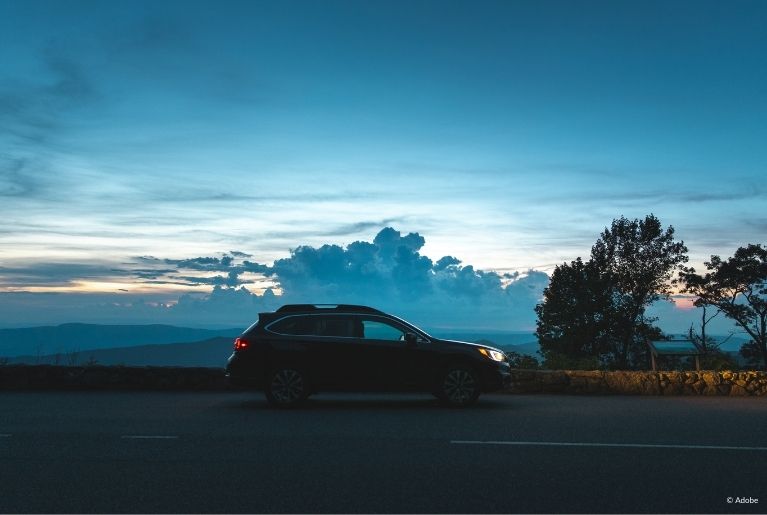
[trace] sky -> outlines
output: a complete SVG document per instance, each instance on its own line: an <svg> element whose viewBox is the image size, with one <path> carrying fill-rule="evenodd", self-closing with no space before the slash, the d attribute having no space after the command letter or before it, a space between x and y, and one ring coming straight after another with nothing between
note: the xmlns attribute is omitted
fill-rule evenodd
<svg viewBox="0 0 767 515"><path fill-rule="evenodd" d="M712 253L728 257L740 245L765 242L767 139L767 5L763 1L690 2L537 1L109 2L0 0L0 327L72 321L230 325L286 301L372 303L432 325L528 330L534 327L533 307L555 265L583 256L613 218L655 215L688 245L691 263L699 268ZM662 323L675 330L690 324L691 310L662 307Z"/></svg>

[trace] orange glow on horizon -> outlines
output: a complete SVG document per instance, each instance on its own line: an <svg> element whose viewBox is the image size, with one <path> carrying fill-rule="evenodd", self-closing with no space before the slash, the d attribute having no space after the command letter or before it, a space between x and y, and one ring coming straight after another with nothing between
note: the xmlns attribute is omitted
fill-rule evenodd
<svg viewBox="0 0 767 515"><path fill-rule="evenodd" d="M102 294L109 293L119 294L123 293L138 294L178 294L191 293L207 295L211 293L213 286L206 284L193 285L171 284L152 284L109 281L74 281L69 284L61 285L0 286L0 292L7 293L27 292L32 293L68 293L81 294L98 293ZM244 287L252 294L262 295L269 287L275 295L281 295L283 291L271 281L260 281L259 284L244 284L236 288Z"/></svg>
<svg viewBox="0 0 767 515"><path fill-rule="evenodd" d="M689 311L695 309L694 303L697 299L697 297L691 296L679 296L672 298L676 308L685 311Z"/></svg>

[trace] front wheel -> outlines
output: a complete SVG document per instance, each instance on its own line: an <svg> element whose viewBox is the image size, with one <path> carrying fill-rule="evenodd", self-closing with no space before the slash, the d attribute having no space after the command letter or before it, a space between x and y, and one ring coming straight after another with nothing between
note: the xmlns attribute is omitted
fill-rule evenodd
<svg viewBox="0 0 767 515"><path fill-rule="evenodd" d="M480 394L480 386L479 379L476 372L472 368L464 366L454 366L448 368L445 372L442 379L438 393L438 398L445 404L452 407L465 407L475 403Z"/></svg>
<svg viewBox="0 0 767 515"><path fill-rule="evenodd" d="M291 368L281 368L273 371L269 376L265 391L265 395L268 401L272 406L280 408L288 408L300 405L308 396L308 390L305 375L299 370Z"/></svg>

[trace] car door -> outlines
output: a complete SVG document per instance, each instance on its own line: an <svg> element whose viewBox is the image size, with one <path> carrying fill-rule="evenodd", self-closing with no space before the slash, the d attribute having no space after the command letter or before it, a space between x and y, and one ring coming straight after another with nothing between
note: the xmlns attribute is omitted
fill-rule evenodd
<svg viewBox="0 0 767 515"><path fill-rule="evenodd" d="M327 366L325 355L322 351L321 340L317 335L318 318L315 316L302 314L286 316L266 326L267 341L271 350L270 361L271 367L284 366L298 366L306 371L314 387L322 387Z"/></svg>
<svg viewBox="0 0 767 515"><path fill-rule="evenodd" d="M365 372L366 360L364 352L360 347L356 329L356 321L352 315L342 314L324 314L317 316L315 352L317 366L320 370L321 383L329 389L353 391L366 389L366 376Z"/></svg>
<svg viewBox="0 0 767 515"><path fill-rule="evenodd" d="M415 373L413 366L416 359L417 349L408 345L405 341L406 328L397 322L384 317L373 315L358 315L362 331L362 336L360 343L365 360L365 372L367 376L366 380L371 390L395 391L412 389L414 385Z"/></svg>

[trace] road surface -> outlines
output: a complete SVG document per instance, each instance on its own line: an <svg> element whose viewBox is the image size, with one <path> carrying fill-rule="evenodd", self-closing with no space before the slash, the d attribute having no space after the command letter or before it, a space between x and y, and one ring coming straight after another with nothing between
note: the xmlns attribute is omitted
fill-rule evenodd
<svg viewBox="0 0 767 515"><path fill-rule="evenodd" d="M369 512L386 513L582 513L586 512L635 513L767 513L767 398L609 397L486 394L473 409L459 410L440 407L430 396L331 394L313 396L303 410L277 411L268 408L261 394L244 392L8 392L0 393L0 512L155 513Z"/></svg>

